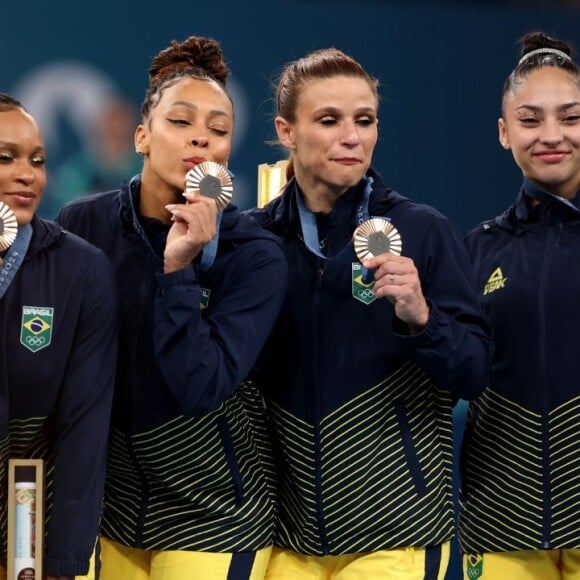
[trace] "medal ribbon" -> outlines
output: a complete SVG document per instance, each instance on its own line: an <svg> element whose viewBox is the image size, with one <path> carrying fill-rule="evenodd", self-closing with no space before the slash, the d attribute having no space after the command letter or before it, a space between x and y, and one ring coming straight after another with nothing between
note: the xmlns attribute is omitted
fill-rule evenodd
<svg viewBox="0 0 580 580"><path fill-rule="evenodd" d="M219 230L221 222L222 216L222 212L218 212L217 216L216 225L216 234L210 241L202 250L202 256L200 266L201 270L205 272L212 266L214 261L217 254L218 245L219 239Z"/></svg>
<svg viewBox="0 0 580 580"><path fill-rule="evenodd" d="M2 268L0 268L0 301L10 285L23 262L29 247L32 235L33 229L30 223L18 228L16 238L4 256ZM7 387L8 384L5 373L0 379L0 383L7 386L0 394L0 436L4 436L8 430L8 425L9 391ZM3 351L1 354L2 361L7 356L3 345L1 345ZM2 372L6 373L6 369L1 369Z"/></svg>
<svg viewBox="0 0 580 580"><path fill-rule="evenodd" d="M0 299L2 298L14 278L22 263L26 255L32 235L33 230L30 223L23 226L19 227L15 241L8 250L4 258L3 265L0 271Z"/></svg>
<svg viewBox="0 0 580 580"><path fill-rule="evenodd" d="M542 188L525 178L524 183L524 188L527 193L532 196L538 199L549 200L554 200L567 206L577 213L580 213L580 208L574 204L571 200L551 193L546 191Z"/></svg>
<svg viewBox="0 0 580 580"><path fill-rule="evenodd" d="M200 267L202 271L207 271L212 265L215 259L219 240L219 228L221 223L222 213L218 211L216 229L217 227L217 233L203 249ZM130 193L129 197L132 214L132 221L134 229L149 249L154 255L157 255L150 243L138 219L136 210L134 204L133 197L131 193L137 185L140 180L138 176L134 176L131 180L129 185L130 189Z"/></svg>
<svg viewBox="0 0 580 580"><path fill-rule="evenodd" d="M130 180L129 187L129 198L132 216L132 224L135 230L139 236L143 241L151 252L156 256L157 255L150 243L139 221L135 207L132 193L137 190L137 188L140 183L140 176L136 175Z"/></svg>
<svg viewBox="0 0 580 580"><path fill-rule="evenodd" d="M319 238L315 215L306 206L300 192L296 186L296 197L300 222L305 245L309 251L324 260L330 260L334 259L326 256L320 251ZM369 219L369 201L374 179L369 176L365 176L365 187L356 209L356 227ZM362 270L362 279L365 284L369 284L372 280L372 273L368 269L363 267ZM337 256L343 251L341 249Z"/></svg>
<svg viewBox="0 0 580 580"><path fill-rule="evenodd" d="M202 256L200 264L200 269L205 272L210 269L216 258L219 240L219 233L223 212L218 210L216 222L216 234L202 250ZM224 166L225 170L229 175L233 183L234 175L230 169Z"/></svg>
<svg viewBox="0 0 580 580"><path fill-rule="evenodd" d="M333 259L326 256L320 251L319 240L315 214L306 207L302 195L296 187L296 197L300 222L305 245L310 252L325 260L329 260ZM357 206L356 213L357 226L369 219L368 205L373 183L373 178L369 176L365 176L365 188L362 195L361 200Z"/></svg>

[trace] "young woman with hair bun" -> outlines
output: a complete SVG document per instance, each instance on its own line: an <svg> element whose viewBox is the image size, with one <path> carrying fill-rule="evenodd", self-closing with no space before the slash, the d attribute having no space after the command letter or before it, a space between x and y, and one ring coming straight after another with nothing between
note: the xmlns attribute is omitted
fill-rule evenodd
<svg viewBox="0 0 580 580"><path fill-rule="evenodd" d="M465 579L580 579L580 385L577 369L580 279L580 70L567 43L536 31L521 38L521 57L504 84L501 117L498 122L500 145L512 154L523 175L523 184L514 201L501 215L476 227L465 239L474 265L482 307L493 329L495 345L490 386L470 405L462 450L462 480L459 538L464 552Z"/></svg>
<svg viewBox="0 0 580 580"><path fill-rule="evenodd" d="M234 123L233 104L226 90L227 68L218 42L208 38L191 37L181 42L173 42L153 59L150 69L150 84L142 105L142 121L135 133L136 148L143 157L143 171L116 191L93 195L71 203L58 214L60 223L106 251L116 268L120 303L120 347L102 527L102 580L210 578L261 579L269 556L274 518L271 466L262 398L255 387L245 379L269 333L286 291L287 268L277 240L230 204L222 212L213 198L186 192L186 172L208 161L226 167L230 156Z"/></svg>

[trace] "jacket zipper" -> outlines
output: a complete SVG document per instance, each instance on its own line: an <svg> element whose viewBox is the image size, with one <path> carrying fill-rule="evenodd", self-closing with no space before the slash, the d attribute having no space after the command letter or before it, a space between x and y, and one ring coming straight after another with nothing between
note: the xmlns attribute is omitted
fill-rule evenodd
<svg viewBox="0 0 580 580"><path fill-rule="evenodd" d="M315 456L315 479L317 523L322 554L329 554L329 546L325 528L324 513L322 494L322 464L320 423L321 409L320 390L315 388L315 425L314 434ZM316 321L316 315L319 311L320 293L324 272L324 261L319 258L315 277L313 309L312 315L313 325L314 346L315 352L312 353L312 375L315 382L315 387L318 381L319 369L318 362L318 347L320 339L320 328Z"/></svg>
<svg viewBox="0 0 580 580"><path fill-rule="evenodd" d="M547 387L547 368L546 351L545 320L545 284L546 278L545 274L550 257L551 228L548 228L543 261L540 276L539 294L540 348L541 367L543 375L542 380L543 387L542 436L543 508L542 539L541 542L541 549L550 549L551 539L551 522L552 516L550 483L550 448L549 425L549 395Z"/></svg>

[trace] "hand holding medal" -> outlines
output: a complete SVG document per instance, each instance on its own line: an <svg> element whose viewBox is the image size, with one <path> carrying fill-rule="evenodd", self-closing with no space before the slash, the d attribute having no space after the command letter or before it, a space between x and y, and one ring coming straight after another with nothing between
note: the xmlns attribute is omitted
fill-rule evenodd
<svg viewBox="0 0 580 580"><path fill-rule="evenodd" d="M168 235L164 255L164 271L168 273L185 267L193 261L199 253L203 252L201 264L202 271L209 268L214 261L217 249L219 226L221 214L232 198L233 188L231 175L225 167L213 161L205 161L190 169L185 176L185 190L184 195L187 201L186 205L171 204L165 207L172 213L174 223Z"/></svg>
<svg viewBox="0 0 580 580"><path fill-rule="evenodd" d="M417 270L412 259L401 256L402 246L402 239L396 227L387 219L374 217L358 225L353 235L354 251L364 267L374 271L374 285L373 290L378 298L386 297L392 302L397 318L407 323L411 334L421 331L427 324L429 317L429 307L422 293L421 284Z"/></svg>

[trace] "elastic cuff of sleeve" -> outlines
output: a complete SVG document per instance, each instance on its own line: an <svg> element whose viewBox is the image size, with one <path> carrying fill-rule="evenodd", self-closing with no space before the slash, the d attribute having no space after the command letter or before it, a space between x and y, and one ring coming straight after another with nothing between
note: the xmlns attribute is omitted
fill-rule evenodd
<svg viewBox="0 0 580 580"><path fill-rule="evenodd" d="M44 559L43 572L44 575L57 576L83 576L89 573L89 560L77 561L79 560L64 560L47 557Z"/></svg>
<svg viewBox="0 0 580 580"><path fill-rule="evenodd" d="M189 285L197 282L197 273L194 267L187 267L167 274L161 273L156 274L157 282L160 287L166 287L180 285Z"/></svg>
<svg viewBox="0 0 580 580"><path fill-rule="evenodd" d="M433 334L441 323L440 314L437 308L431 303L427 301L429 308L429 318L426 326L420 332L413 334L409 334L408 325L395 317L393 319L393 324L392 328L394 332L400 340L404 341L405 344L420 345L426 344L430 342Z"/></svg>

